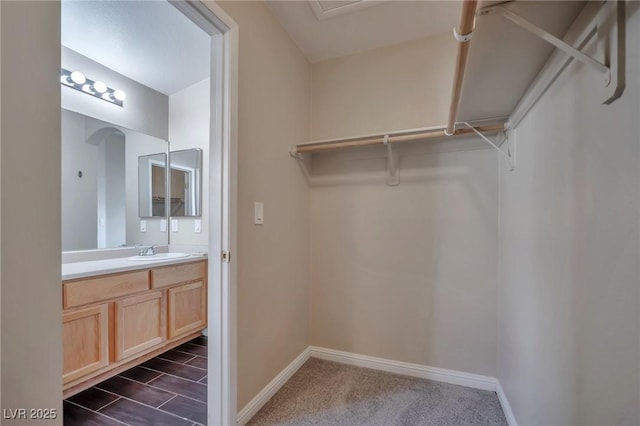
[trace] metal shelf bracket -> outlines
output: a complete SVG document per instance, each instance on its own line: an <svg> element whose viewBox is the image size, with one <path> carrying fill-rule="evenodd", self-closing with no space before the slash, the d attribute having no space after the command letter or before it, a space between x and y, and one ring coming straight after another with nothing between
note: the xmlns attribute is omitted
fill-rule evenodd
<svg viewBox="0 0 640 426"><path fill-rule="evenodd" d="M383 139L383 143L387 149L387 171L388 175L387 180L387 186L398 186L400 182L399 181L399 173L397 165L397 159L394 152L393 152L391 144L389 140L389 135L384 135Z"/></svg>
<svg viewBox="0 0 640 426"><path fill-rule="evenodd" d="M467 122L461 122L475 133L482 139L499 152L504 158L507 162L509 166L509 171L515 171L515 152L514 147L511 146L505 132L501 132L503 139L500 143L502 145L506 145L506 151L501 148L498 144L492 141L479 131Z"/></svg>
<svg viewBox="0 0 640 426"><path fill-rule="evenodd" d="M311 160L310 155L306 155L302 153L298 153L295 145L289 148L289 154L292 158L296 159L299 166L307 182L310 182Z"/></svg>
<svg viewBox="0 0 640 426"><path fill-rule="evenodd" d="M601 75L604 83L603 104L609 104L621 96L625 83L625 2L618 0L609 0L603 2L597 15L588 27L582 43L577 43L576 47L558 38L505 7L501 5L490 6L480 10L478 14L496 13L544 40L572 58L581 62ZM595 35L598 39L598 56L605 60L600 61L580 51L589 39Z"/></svg>
<svg viewBox="0 0 640 426"><path fill-rule="evenodd" d="M495 6L492 10L524 29L543 39L557 48L588 66L594 69L598 72L604 75L606 84L610 83L610 68L604 64L596 60L539 27L517 14L502 6Z"/></svg>

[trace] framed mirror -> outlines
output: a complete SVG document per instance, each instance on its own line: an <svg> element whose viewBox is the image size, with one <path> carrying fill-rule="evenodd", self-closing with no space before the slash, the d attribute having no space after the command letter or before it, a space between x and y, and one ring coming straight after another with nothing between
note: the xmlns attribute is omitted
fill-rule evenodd
<svg viewBox="0 0 640 426"><path fill-rule="evenodd" d="M167 141L71 111L63 109L61 113L62 135L61 160L62 230L62 251L97 249L168 243L168 232L161 227L161 220L167 220L166 215L148 217L145 232L140 230L139 209L139 157L155 157L159 163L166 162L169 145ZM154 212L152 207L152 213L163 213L160 209Z"/></svg>
<svg viewBox="0 0 640 426"><path fill-rule="evenodd" d="M138 157L138 182L139 218L166 217L167 191L166 162L167 156L165 153L157 153Z"/></svg>
<svg viewBox="0 0 640 426"><path fill-rule="evenodd" d="M189 149L187 150L171 151L169 156L170 160L170 197L169 216L174 217L198 217L202 215L202 149Z"/></svg>

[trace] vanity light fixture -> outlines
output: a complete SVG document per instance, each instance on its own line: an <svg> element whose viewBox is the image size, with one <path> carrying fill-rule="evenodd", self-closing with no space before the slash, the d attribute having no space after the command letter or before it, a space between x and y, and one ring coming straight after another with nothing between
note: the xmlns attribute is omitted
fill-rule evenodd
<svg viewBox="0 0 640 426"><path fill-rule="evenodd" d="M73 71L75 72L71 72L70 76L66 77L68 82L71 83L78 84L80 85L85 83L86 81L86 76L82 73L78 71Z"/></svg>
<svg viewBox="0 0 640 426"><path fill-rule="evenodd" d="M109 95L111 96L116 100L120 101L124 101L126 98L126 93L122 90L118 90L120 89L116 90L112 93Z"/></svg>
<svg viewBox="0 0 640 426"><path fill-rule="evenodd" d="M100 81L95 81L89 88L95 92L102 95L106 92L107 92L108 88L106 84L104 82Z"/></svg>
<svg viewBox="0 0 640 426"><path fill-rule="evenodd" d="M116 105L122 107L126 98L126 94L123 90L109 88L107 84L101 81L88 79L82 72L76 71L70 71L65 69L61 69L61 75L60 80L62 85L66 86L101 99Z"/></svg>

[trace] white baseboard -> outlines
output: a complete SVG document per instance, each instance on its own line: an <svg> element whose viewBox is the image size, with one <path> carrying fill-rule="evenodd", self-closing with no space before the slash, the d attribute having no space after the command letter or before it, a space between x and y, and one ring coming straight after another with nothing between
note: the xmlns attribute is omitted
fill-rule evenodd
<svg viewBox="0 0 640 426"><path fill-rule="evenodd" d="M501 405L509 426L518 426L513 412L510 406L509 402L505 393L499 381L497 381L497 385L496 392Z"/></svg>
<svg viewBox="0 0 640 426"><path fill-rule="evenodd" d="M457 371L385 359L318 347L310 346L310 356L316 358L383 371L415 377L423 378L441 382L459 385L483 390L496 391L497 378L492 377Z"/></svg>
<svg viewBox="0 0 640 426"><path fill-rule="evenodd" d="M351 365L399 374L469 387L496 392L509 426L518 426L515 418L503 389L497 379L493 377L421 365L357 354L313 346L307 348L258 393L237 415L237 426L244 426L295 373L310 357Z"/></svg>
<svg viewBox="0 0 640 426"><path fill-rule="evenodd" d="M256 395L252 400L243 407L238 414L236 424L240 426L244 426L269 400L295 373L309 358L309 348L307 348L297 357Z"/></svg>

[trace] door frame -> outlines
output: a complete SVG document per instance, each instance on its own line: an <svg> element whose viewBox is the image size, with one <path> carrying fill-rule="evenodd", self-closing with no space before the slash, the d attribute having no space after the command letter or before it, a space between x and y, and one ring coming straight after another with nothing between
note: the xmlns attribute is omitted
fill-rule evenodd
<svg viewBox="0 0 640 426"><path fill-rule="evenodd" d="M236 245L237 234L237 149L238 121L237 117L238 81L238 24L214 1L169 0L171 4L211 36L210 148L209 153L209 215L208 310L208 376L207 413L208 425L235 425L237 414L237 315L236 311L237 289ZM222 261L222 252L231 253L230 261Z"/></svg>

